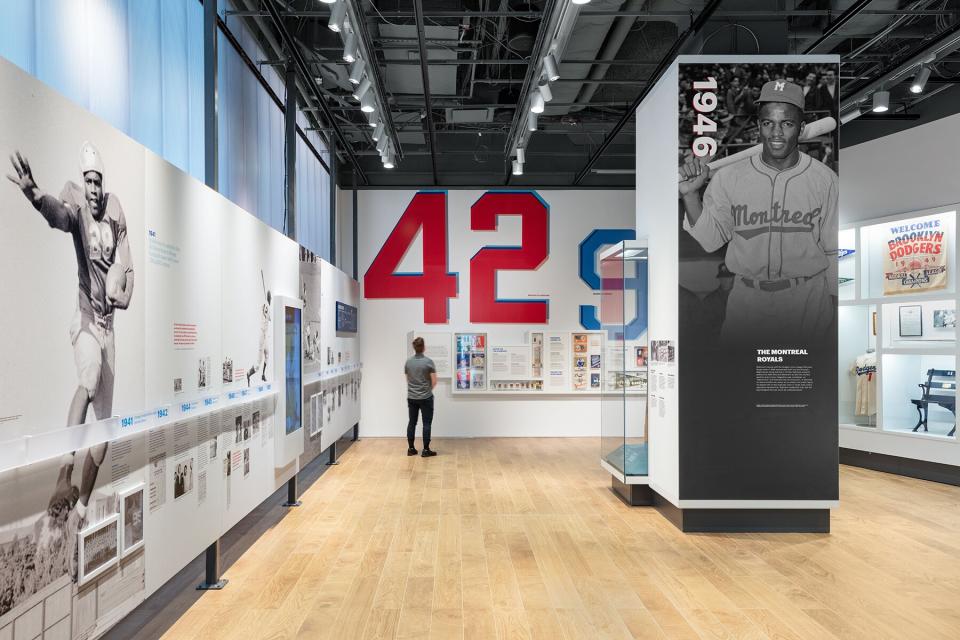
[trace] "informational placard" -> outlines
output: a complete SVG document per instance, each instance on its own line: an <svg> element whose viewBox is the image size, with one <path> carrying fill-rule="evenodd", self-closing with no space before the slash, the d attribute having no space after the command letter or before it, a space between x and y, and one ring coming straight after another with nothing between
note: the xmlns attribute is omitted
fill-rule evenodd
<svg viewBox="0 0 960 640"><path fill-rule="evenodd" d="M569 334L561 333L545 333L546 388L551 391L567 390L570 385L570 371Z"/></svg>
<svg viewBox="0 0 960 640"><path fill-rule="evenodd" d="M884 246L884 295L892 295L908 293L916 293L945 288L948 281L948 258L945 230L941 216L901 221L888 225Z"/></svg>
<svg viewBox="0 0 960 640"><path fill-rule="evenodd" d="M531 345L517 345L513 346L503 345L490 345L490 351L489 374L491 379L502 380L526 380L532 378L531 365Z"/></svg>

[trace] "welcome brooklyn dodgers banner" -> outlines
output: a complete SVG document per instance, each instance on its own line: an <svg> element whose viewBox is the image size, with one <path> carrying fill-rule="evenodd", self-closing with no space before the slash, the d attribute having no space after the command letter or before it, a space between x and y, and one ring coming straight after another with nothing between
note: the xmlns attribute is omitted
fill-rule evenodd
<svg viewBox="0 0 960 640"><path fill-rule="evenodd" d="M947 256L945 240L945 231L941 219L934 217L910 222L906 224L891 224L886 230L884 264L884 295L891 295L940 289L947 286Z"/></svg>
<svg viewBox="0 0 960 640"><path fill-rule="evenodd" d="M839 94L838 64L799 56L790 61L722 62L679 63L679 144L678 155L679 296L678 359L681 468L698 470L680 477L681 499L835 499L836 493L838 220L837 117Z"/></svg>

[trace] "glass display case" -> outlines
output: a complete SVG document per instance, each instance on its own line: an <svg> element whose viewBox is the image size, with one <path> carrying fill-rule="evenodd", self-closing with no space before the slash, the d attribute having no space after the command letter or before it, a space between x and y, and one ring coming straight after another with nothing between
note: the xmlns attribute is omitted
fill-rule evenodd
<svg viewBox="0 0 960 640"><path fill-rule="evenodd" d="M839 395L840 426L856 429L869 428L889 434L955 441L955 413L957 344L956 335L956 211L950 207L896 216L846 228L839 234Z"/></svg>
<svg viewBox="0 0 960 640"><path fill-rule="evenodd" d="M648 472L647 431L647 363L649 355L647 334L648 268L646 243L639 241L627 241L614 246L603 253L600 258L601 290L600 317L604 346L601 400L601 463L619 481L627 485L645 483Z"/></svg>

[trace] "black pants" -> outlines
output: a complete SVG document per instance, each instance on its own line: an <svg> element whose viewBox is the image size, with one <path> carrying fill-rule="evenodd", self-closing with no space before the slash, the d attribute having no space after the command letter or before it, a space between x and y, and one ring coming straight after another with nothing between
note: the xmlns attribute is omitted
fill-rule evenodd
<svg viewBox="0 0 960 640"><path fill-rule="evenodd" d="M415 440L418 417L418 413L422 411L423 425L423 448L428 450L431 437L431 430L434 411L434 397L424 399L408 399L408 407L409 419L407 429L407 436L409 447L413 448Z"/></svg>

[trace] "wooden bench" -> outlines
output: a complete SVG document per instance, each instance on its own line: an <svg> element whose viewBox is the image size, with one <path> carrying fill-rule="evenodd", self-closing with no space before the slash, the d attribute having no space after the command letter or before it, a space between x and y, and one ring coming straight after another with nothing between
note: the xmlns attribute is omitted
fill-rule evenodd
<svg viewBox="0 0 960 640"><path fill-rule="evenodd" d="M931 403L936 404L945 408L955 415L956 397L956 371L950 370L928 369L927 374L927 381L918 385L922 391L921 399L912 399L911 401L917 409L919 418L912 432L917 432L922 425L924 432L928 431L927 427L928 417L928 408ZM956 423L953 428L947 435L952 437L956 430Z"/></svg>

